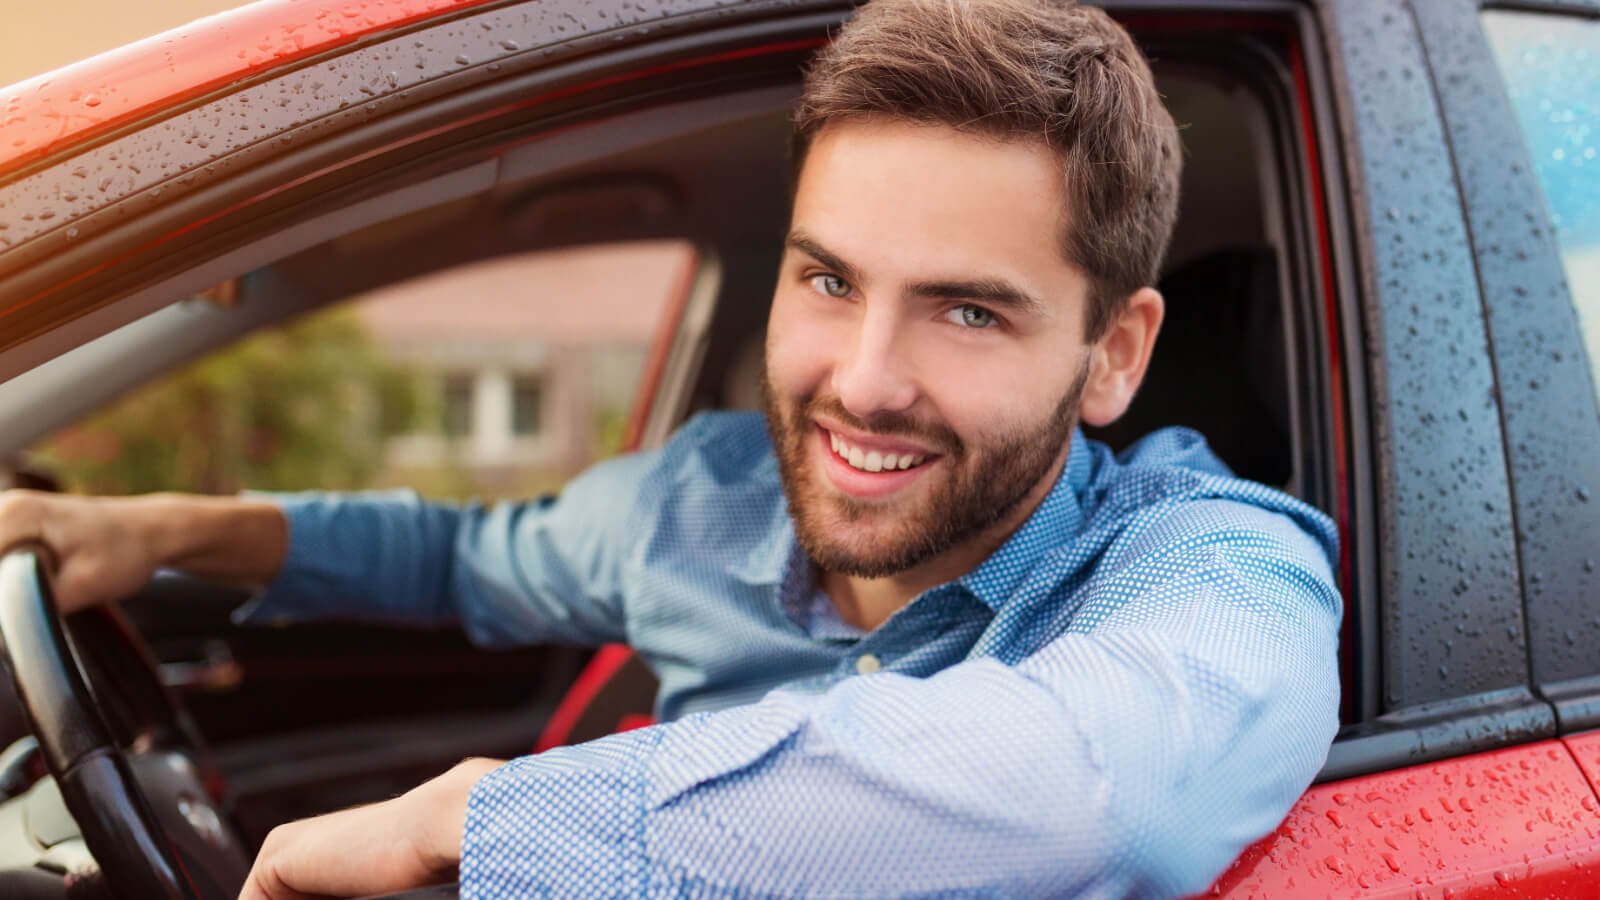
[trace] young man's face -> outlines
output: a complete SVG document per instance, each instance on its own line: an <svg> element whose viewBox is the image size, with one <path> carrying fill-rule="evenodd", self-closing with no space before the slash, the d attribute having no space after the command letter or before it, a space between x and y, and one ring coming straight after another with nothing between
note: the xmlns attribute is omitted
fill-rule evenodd
<svg viewBox="0 0 1600 900"><path fill-rule="evenodd" d="M903 572L983 535L1027 500L1036 503L1059 472L1090 366L1084 331L1088 279L1061 256L1064 198L1059 162L1043 143L992 141L943 127L894 122L854 122L829 126L815 137L799 179L792 223L772 306L767 343L767 411L785 487L801 542L822 568L848 575L879 577Z"/></svg>

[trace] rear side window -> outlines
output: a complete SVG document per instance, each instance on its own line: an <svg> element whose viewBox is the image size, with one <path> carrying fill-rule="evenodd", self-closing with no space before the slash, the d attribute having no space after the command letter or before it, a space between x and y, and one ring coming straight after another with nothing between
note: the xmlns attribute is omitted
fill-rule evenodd
<svg viewBox="0 0 1600 900"><path fill-rule="evenodd" d="M1491 11L1484 14L1485 28L1517 114L1537 177L1547 202L1596 385L1600 391L1600 21L1539 13Z"/></svg>

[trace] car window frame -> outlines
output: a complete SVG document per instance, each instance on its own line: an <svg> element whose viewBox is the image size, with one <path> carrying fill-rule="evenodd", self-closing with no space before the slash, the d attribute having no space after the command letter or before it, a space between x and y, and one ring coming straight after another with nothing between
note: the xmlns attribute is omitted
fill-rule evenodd
<svg viewBox="0 0 1600 900"><path fill-rule="evenodd" d="M283 211L350 198L363 182L392 176L397 168L425 169L431 152L494 146L509 130L552 131L569 115L588 118L610 98L640 102L659 87L674 90L799 56L819 44L840 14L825 3L789 4L760 0L726 9L716 0L668 0L624 26L598 6L567 16L530 0L481 8L310 58L123 125L114 135L75 146L0 178L0 205L18 216L0 251L0 380L151 311L112 309L121 297L154 280L150 268L171 272L221 253L241 239L238 231L258 233ZM262 133L239 145L192 140L193 121L219 122L243 119ZM409 47L436 44L450 47L458 55L419 59L420 74L394 79L395 56ZM86 187L68 203L52 177L69 167ZM273 98L315 98L286 108ZM114 173L104 196L90 189ZM167 172L165 158L183 148ZM129 165L140 152L145 166Z"/></svg>
<svg viewBox="0 0 1600 900"><path fill-rule="evenodd" d="M1324 25L1351 190L1354 253L1362 289L1346 301L1361 304L1371 402L1368 411L1376 498L1380 593L1381 716L1346 728L1331 751L1321 779L1351 776L1486 750L1555 734L1554 711L1531 690L1504 439L1479 283L1453 161L1444 154L1446 128L1410 4L1402 0L1344 3L1323 0L1316 5Z"/></svg>
<svg viewBox="0 0 1600 900"><path fill-rule="evenodd" d="M1333 130L1320 89L1326 82L1317 60L1303 50L1314 39L1315 22L1293 3L1275 8L1276 19L1260 19L1261 7L1231 12L1241 21L1262 27L1251 39L1281 42L1280 48L1222 41L1211 48L1219 63L1247 75L1269 121L1277 186L1283 195L1270 201L1281 218L1286 240L1280 261L1290 355L1297 474L1305 499L1335 519L1342 539L1335 574L1346 607L1341 636L1342 722L1361 722L1376 714L1380 677L1377 654L1378 596L1372 573L1370 475L1356 450L1366 442L1362 418L1351 413L1365 407L1366 385L1361 368L1353 363L1351 349L1360 322L1341 302L1342 290L1353 281L1332 236L1348 218L1326 198L1343 194L1337 147L1327 142Z"/></svg>

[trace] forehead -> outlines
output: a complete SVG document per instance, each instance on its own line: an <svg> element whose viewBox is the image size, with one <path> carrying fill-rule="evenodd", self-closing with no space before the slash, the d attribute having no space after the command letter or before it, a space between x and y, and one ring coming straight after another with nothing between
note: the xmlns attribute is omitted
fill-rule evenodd
<svg viewBox="0 0 1600 900"><path fill-rule="evenodd" d="M1061 240L1067 221L1066 193L1059 159L1043 141L1000 141L947 127L894 121L854 121L824 127L812 142L797 182L793 224L865 272L914 276L988 271L1028 280L1038 287L1076 272L1063 255Z"/></svg>

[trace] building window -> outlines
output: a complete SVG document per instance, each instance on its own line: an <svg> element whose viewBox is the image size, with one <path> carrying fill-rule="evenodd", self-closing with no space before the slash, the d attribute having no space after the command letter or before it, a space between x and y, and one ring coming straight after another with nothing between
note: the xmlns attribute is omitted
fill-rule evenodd
<svg viewBox="0 0 1600 900"><path fill-rule="evenodd" d="M512 413L512 433L519 437L533 436L538 434L542 429L543 399L543 379L538 375L520 374L515 377L513 382Z"/></svg>
<svg viewBox="0 0 1600 900"><path fill-rule="evenodd" d="M443 376L441 384L441 429L447 437L459 438L468 436L472 430L475 380L471 374L453 373Z"/></svg>

